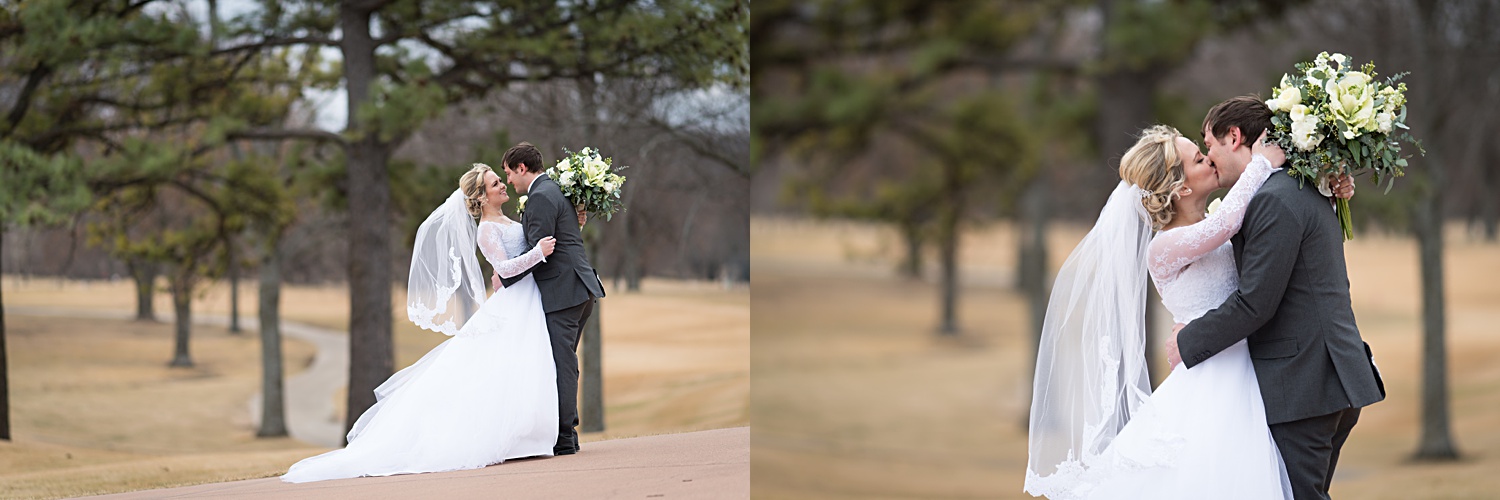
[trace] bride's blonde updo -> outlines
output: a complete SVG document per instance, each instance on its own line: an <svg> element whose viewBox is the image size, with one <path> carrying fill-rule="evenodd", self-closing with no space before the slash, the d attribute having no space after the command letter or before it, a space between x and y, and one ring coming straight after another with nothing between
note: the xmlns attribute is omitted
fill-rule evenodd
<svg viewBox="0 0 1500 500"><path fill-rule="evenodd" d="M1122 180L1140 187L1149 193L1141 200L1150 217L1153 229L1159 230L1171 221L1175 214L1172 202L1177 192L1185 183L1184 165L1174 140L1183 135L1174 128L1163 124L1144 129L1137 143L1124 153L1120 163L1119 173Z"/></svg>
<svg viewBox="0 0 1500 500"><path fill-rule="evenodd" d="M480 163L474 163L471 169L462 175L459 182L461 191L465 197L466 207L470 215L476 219L481 217L483 212L482 205L486 190L484 185L485 173L493 171L490 166Z"/></svg>

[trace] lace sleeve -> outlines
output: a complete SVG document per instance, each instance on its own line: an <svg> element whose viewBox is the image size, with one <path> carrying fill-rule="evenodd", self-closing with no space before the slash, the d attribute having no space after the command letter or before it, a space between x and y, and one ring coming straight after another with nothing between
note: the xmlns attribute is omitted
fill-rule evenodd
<svg viewBox="0 0 1500 500"><path fill-rule="evenodd" d="M492 264L498 274L503 278L511 278L522 274L538 264L546 261L546 260L539 245L521 255L511 259L500 262L492 262Z"/></svg>
<svg viewBox="0 0 1500 500"><path fill-rule="evenodd" d="M503 228L497 224L489 221L485 221L478 224L477 239L477 244L485 258L494 266L496 262L504 260L506 256L501 236Z"/></svg>
<svg viewBox="0 0 1500 500"><path fill-rule="evenodd" d="M503 278L511 278L522 274L529 269L546 260L539 246L535 246L530 250L514 258L506 259L508 255L504 247L502 236L504 227L496 223L482 223L479 228L478 239L478 244L481 250L496 272Z"/></svg>
<svg viewBox="0 0 1500 500"><path fill-rule="evenodd" d="M1260 155L1254 155L1245 172L1221 202L1220 207L1202 221L1191 225L1172 229L1161 233L1152 241L1149 252L1149 270L1158 281L1170 281L1185 268L1209 252L1221 246L1240 230L1248 204L1253 196L1274 170L1267 159Z"/></svg>

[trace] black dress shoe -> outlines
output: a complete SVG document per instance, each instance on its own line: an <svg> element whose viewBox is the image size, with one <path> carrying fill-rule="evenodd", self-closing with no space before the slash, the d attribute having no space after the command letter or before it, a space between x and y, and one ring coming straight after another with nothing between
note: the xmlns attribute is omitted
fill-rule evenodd
<svg viewBox="0 0 1500 500"><path fill-rule="evenodd" d="M572 455L577 453L578 449L574 448L568 448L564 449L554 449L554 456Z"/></svg>

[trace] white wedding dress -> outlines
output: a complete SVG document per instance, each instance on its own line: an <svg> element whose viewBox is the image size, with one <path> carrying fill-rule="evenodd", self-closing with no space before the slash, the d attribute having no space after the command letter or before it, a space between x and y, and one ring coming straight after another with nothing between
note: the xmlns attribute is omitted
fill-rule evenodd
<svg viewBox="0 0 1500 500"><path fill-rule="evenodd" d="M1080 462L1070 460L1058 465L1056 473L1042 478L1028 474L1027 492L1054 500L1085 499L1230 499L1259 500L1292 498L1285 468L1268 428L1261 394L1245 340L1188 369L1180 363L1154 392L1139 405L1102 452ZM1197 224L1163 231L1150 241L1147 269L1174 321L1185 324L1221 305L1238 287L1238 275L1230 239L1239 230L1249 201L1273 170L1265 158L1257 155L1215 212Z"/></svg>
<svg viewBox="0 0 1500 500"><path fill-rule="evenodd" d="M557 438L558 410L555 369L539 291L531 275L515 284L496 291L449 339L434 348L414 364L398 372L376 389L377 402L360 417L348 435L348 447L302 460L292 466L282 480L296 483L331 479L445 471L479 468L514 458L550 456ZM544 259L538 247L527 252L521 223L480 221L477 242L481 252L502 276L514 276Z"/></svg>

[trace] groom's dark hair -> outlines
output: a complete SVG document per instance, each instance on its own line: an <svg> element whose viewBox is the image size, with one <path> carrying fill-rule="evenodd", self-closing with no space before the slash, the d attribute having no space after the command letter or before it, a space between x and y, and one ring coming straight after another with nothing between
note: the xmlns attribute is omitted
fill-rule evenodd
<svg viewBox="0 0 1500 500"><path fill-rule="evenodd" d="M1218 104L1209 110L1202 128L1209 129L1214 137L1222 141L1231 128L1238 128L1244 138L1243 143L1248 146L1258 138L1260 134L1271 127L1272 111L1258 96L1246 95L1229 99Z"/></svg>
<svg viewBox="0 0 1500 500"><path fill-rule="evenodd" d="M525 170L531 172L543 172L541 152L529 142L521 142L505 152L502 158L502 164L508 168L514 170L518 169L524 165Z"/></svg>

